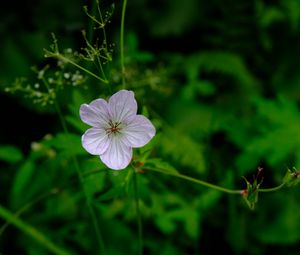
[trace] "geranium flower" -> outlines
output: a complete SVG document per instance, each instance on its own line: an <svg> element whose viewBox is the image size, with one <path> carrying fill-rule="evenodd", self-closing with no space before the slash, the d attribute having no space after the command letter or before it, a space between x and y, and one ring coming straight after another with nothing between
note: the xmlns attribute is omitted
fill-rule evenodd
<svg viewBox="0 0 300 255"><path fill-rule="evenodd" d="M137 104L132 91L125 90L121 90L110 97L108 102L103 99L97 99L88 104L81 105L80 110L80 114L81 120L92 127L86 131L82 137L82 145L86 151L93 155L100 155L100 158L105 165L114 170L120 170L126 168L132 159L132 148L142 147L152 139L156 132L155 128L149 120L144 115L137 115Z"/></svg>

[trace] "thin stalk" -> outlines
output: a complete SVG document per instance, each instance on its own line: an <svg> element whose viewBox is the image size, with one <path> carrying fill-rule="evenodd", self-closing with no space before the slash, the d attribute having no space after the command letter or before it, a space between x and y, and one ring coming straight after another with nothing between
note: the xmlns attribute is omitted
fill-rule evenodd
<svg viewBox="0 0 300 255"><path fill-rule="evenodd" d="M90 17L90 21L91 21L89 25L88 26L88 35L87 33L89 41L92 41L94 37L94 33L95 29L94 30L93 24L94 20L91 17L95 16L96 10L97 1L92 1L91 14L91 15L88 14L88 12L87 7L84 7L84 10L86 14L87 14L89 18Z"/></svg>
<svg viewBox="0 0 300 255"><path fill-rule="evenodd" d="M191 177L181 174L178 173L168 172L161 169L149 167L143 167L144 170L148 170L157 172L162 173L168 175L175 176L175 177L187 180L201 185L206 187L214 189L225 193L232 194L239 194L239 196L242 192L242 190L235 190L229 189L219 186Z"/></svg>
<svg viewBox="0 0 300 255"><path fill-rule="evenodd" d="M106 51L107 49L107 40L105 28L105 24L102 16L102 11L101 13L100 7L99 0L96 0L98 13L99 13L100 20L103 25L102 27L103 35L104 42L106 46Z"/></svg>
<svg viewBox="0 0 300 255"><path fill-rule="evenodd" d="M264 193L268 192L272 192L277 191L284 187L285 185L285 183L283 183L277 186L276 187L263 189L259 189L258 192L264 192Z"/></svg>
<svg viewBox="0 0 300 255"><path fill-rule="evenodd" d="M70 59L65 57L59 53L47 53L50 54L49 57L51 56L52 57L57 58L65 62L69 63L73 65L79 69L83 71L97 79L106 84L110 83L108 81L108 80L103 79L87 69L79 65Z"/></svg>
<svg viewBox="0 0 300 255"><path fill-rule="evenodd" d="M101 253L101 254L105 254L104 244L103 239L101 232L99 228L99 223L95 214L94 208L93 208L91 200L88 195L86 189L84 185L84 179L82 175L80 170L78 161L76 157L75 157L73 153L71 153L72 155L72 159L75 166L75 168L79 177L80 182L85 195L88 208L93 224L95 230ZM55 106L65 133L67 136L69 133L67 126L64 119L60 108L56 100L55 101Z"/></svg>
<svg viewBox="0 0 300 255"><path fill-rule="evenodd" d="M124 89L125 87L125 73L124 56L124 32L125 16L126 10L127 0L125 0L123 1L122 12L121 20L120 35L120 51L121 65L122 83Z"/></svg>
<svg viewBox="0 0 300 255"><path fill-rule="evenodd" d="M42 200L49 196L54 195L58 193L59 193L59 189L55 188L51 190L50 191L39 196L37 198L30 202L26 204L22 207L16 212L12 215L17 218L21 216L24 212L28 210ZM0 236L3 234L6 229L10 224L12 222L8 221L0 228Z"/></svg>
<svg viewBox="0 0 300 255"><path fill-rule="evenodd" d="M42 233L30 225L26 223L13 214L5 208L0 205L0 217L6 220L34 239L54 254L59 255L70 255L72 254L68 252L59 247L50 240Z"/></svg>
<svg viewBox="0 0 300 255"><path fill-rule="evenodd" d="M139 196L138 183L137 174L135 170L133 170L134 172L133 184L134 186L134 193L135 201L136 213L138 229L138 239L139 255L142 255L143 253L143 234L142 221L140 209L139 202Z"/></svg>
<svg viewBox="0 0 300 255"><path fill-rule="evenodd" d="M94 208L93 208L91 200L84 185L84 179L80 170L79 164L77 159L73 152L71 151L72 159L81 184L83 189L87 204L90 216L92 220L95 232L96 232L97 239L101 253L101 254L105 254L104 244L101 232L99 228L99 223L95 214ZM55 98L54 103L54 104L56 111L58 115L64 131L67 136L69 133L66 123L59 105L56 99ZM44 83L47 89L49 90L49 86L44 77L42 80ZM72 146L69 147L72 148Z"/></svg>
<svg viewBox="0 0 300 255"><path fill-rule="evenodd" d="M102 75L103 76L105 81L109 84L104 72L100 58L97 52L96 54L97 62L96 64L94 60L93 62L94 64L99 71L100 68L100 71ZM86 34L84 30L82 33L82 34L85 40L87 46L91 51L95 51L95 49L90 43L86 37ZM105 49L105 52L107 52L107 49ZM99 67L97 65L98 62ZM90 55L89 52L88 54Z"/></svg>

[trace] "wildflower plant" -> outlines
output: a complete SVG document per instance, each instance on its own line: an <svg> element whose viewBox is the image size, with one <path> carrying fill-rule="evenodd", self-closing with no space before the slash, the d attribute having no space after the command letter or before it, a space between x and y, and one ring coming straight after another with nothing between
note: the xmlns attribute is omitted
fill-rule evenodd
<svg viewBox="0 0 300 255"><path fill-rule="evenodd" d="M82 137L82 145L88 152L94 155L100 155L101 160L110 168L116 170L122 170L128 166L132 158L132 147L136 148L144 146L152 139L155 134L155 128L149 120L142 115L137 115L137 104L134 98L134 93L131 91L121 90L111 96L108 102L102 99L97 99L88 104L83 104L80 108L80 116L82 121L94 127L87 130Z"/></svg>
<svg viewBox="0 0 300 255"><path fill-rule="evenodd" d="M188 84L178 95L175 89L170 87L164 88L160 84L175 81L170 78L173 74L162 65L151 69L139 64L156 59L149 53L140 53L140 59L126 59L125 39L125 19L127 0L123 1L121 8L121 18L119 42L115 43L108 38L106 28L112 18L116 7L113 3L106 12L102 11L100 2L95 0L94 9L90 10L86 5L83 9L92 24L92 37L84 29L81 33L85 46L77 51L70 48L61 50L54 32L52 36L53 43L48 49L44 49L46 64L41 68L33 67L34 79L17 78L13 84L4 89L9 93L20 93L34 104L43 107L54 108L61 123L63 132L53 135L47 135L40 141L32 142L32 150L26 162L21 166L15 179L11 197L15 214L0 204L0 217L6 221L0 229L0 236L4 233L10 224L14 225L46 249L54 254L78 254L75 247L67 247L67 243L77 242L87 234L82 226L60 233L67 242L55 242L55 236L51 237L22 220L22 215L42 201L47 201L45 207L54 208L65 217L75 218L87 211L93 230L94 242L89 240L79 247L90 254L112 254L117 247L107 244L110 240L104 230L110 233L126 227L121 223L117 225L117 218L131 222L136 221L137 245L127 251L121 251L127 253L146 254L154 245L144 237L143 218L148 219L155 215L154 224L164 235L170 235L176 228L178 222L182 223L185 232L191 239L196 240L200 234L197 226L204 212L220 201L221 193L240 196L245 205L254 210L265 197L260 198L261 193L275 192L285 187L293 187L300 183L299 170L289 169L279 185L271 188L264 188L261 167L251 183L245 177L246 185L238 189L226 188L235 184L232 170L228 175L222 172L221 185L204 180L205 172L209 166L208 162L204 162L215 150L206 150L194 141L208 142L210 134L209 128L220 133L230 130L235 124L236 117L232 115L229 121L224 118L222 110L213 109L210 114L204 106L201 111L195 106L199 96L212 96L217 90L214 84L204 80L198 81L198 68L204 71L221 70L228 75L233 75L232 69L221 64L224 58L240 70L236 81L246 84L244 89L249 89L249 84L257 82L247 71L241 59L228 53L199 53L196 58L190 57L186 62L185 72ZM35 165L40 166L36 174L51 189L33 199L29 191L28 199L17 203L26 189L26 183L34 179L36 169ZM177 122L170 123L160 115L159 107L164 107L164 98L161 94L176 93L176 99L172 104L176 113ZM190 184L187 188L180 184L164 185L170 177ZM71 102L66 101L63 108L58 98L64 98L65 91L71 91ZM17 157L9 163L20 163L23 157L21 152L12 150ZM186 189L187 197L176 196L176 191L181 188ZM240 146L247 134L242 134L233 141ZM243 164L247 159L247 155L242 155L236 165ZM156 94L160 99L157 107L151 105ZM84 196L86 209L78 205L81 201ZM49 176L41 170L48 164ZM7 161L8 156L0 151L0 157ZM172 165L177 159L182 161L176 168ZM36 194L41 192L41 186L31 193ZM136 54L136 42L134 42L132 55ZM57 178L59 184L53 188L53 183ZM216 57L218 63L211 61L211 56ZM193 133L195 139L190 139L188 132ZM176 140L181 141L181 148L176 145ZM180 57L176 56L172 61L176 62ZM166 186L169 192L161 192ZM177 101L183 102L180 106L176 106ZM197 190L196 185L206 189ZM166 208L170 208L171 213L166 213ZM196 113L189 109L193 105ZM71 238L69 233L77 233ZM117 53L113 50L119 45ZM59 169L59 177L57 173L54 169ZM94 248L95 241L99 247ZM146 95L151 90L151 96Z"/></svg>

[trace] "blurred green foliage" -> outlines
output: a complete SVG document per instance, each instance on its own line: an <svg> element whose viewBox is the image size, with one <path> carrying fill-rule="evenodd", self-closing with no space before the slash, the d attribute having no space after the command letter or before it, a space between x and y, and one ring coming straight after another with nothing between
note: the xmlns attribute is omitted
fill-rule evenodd
<svg viewBox="0 0 300 255"><path fill-rule="evenodd" d="M171 176L143 170L143 166L155 167L167 172L178 172L230 188L245 189L244 175L250 181L259 166L264 167L262 187L274 187L281 183L287 168L300 167L300 74L299 70L300 38L300 4L299 0L247 1L149 0L128 0L125 31L125 60L128 89L134 90L140 107L139 111L150 117L158 131L156 137L145 147L135 151L134 158L140 160L138 182L145 254L190 254L297 255L300 250L300 207L298 186L272 193L258 194L258 203L254 211L250 211L241 197L223 194ZM42 69L48 64L50 76L55 74L56 61L43 59L43 48L49 48L51 31L56 33L61 49L72 48L79 51L85 46L79 30L86 29L89 41L101 36L81 8L86 4L93 14L96 3L79 1L37 1L32 5L26 0L14 5L9 4L0 10L5 25L0 26L2 49L0 85L2 89L1 95L2 132L0 150L0 203L55 243L72 254L99 254L98 244L86 203L84 190L95 211L103 237L106 254L138 254L136 215L134 201L133 175L130 169L119 171L108 170L97 157L90 156L82 149L80 137L87 127L79 118L78 110L81 104L99 97L108 98L111 94L108 86L85 74L82 86L72 86L64 72L75 73L77 69L69 65L60 70L61 78L55 97L62 110L70 133L64 133L53 104L42 106L34 103L31 97L24 98L24 93L9 95L4 92L16 78L24 75L33 90L38 78L29 68L34 65ZM45 247L11 225L1 227L6 222L0 219L0 254L51 254ZM119 62L119 27L121 3L117 2L111 21L105 26L110 43L115 44L112 62L104 66L113 92L121 88L121 78ZM77 157L83 181L81 186L73 161ZM112 1L100 1L104 13L111 10ZM92 64L85 64L85 68L97 72Z"/></svg>

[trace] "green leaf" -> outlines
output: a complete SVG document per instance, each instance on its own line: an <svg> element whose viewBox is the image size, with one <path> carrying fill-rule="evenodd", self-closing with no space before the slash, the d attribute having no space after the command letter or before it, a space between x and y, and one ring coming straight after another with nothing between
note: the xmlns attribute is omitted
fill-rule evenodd
<svg viewBox="0 0 300 255"><path fill-rule="evenodd" d="M10 145L4 145L0 146L0 160L1 160L5 161L9 163L16 163L22 160L23 159L23 155L21 151L21 150L14 146Z"/></svg>
<svg viewBox="0 0 300 255"><path fill-rule="evenodd" d="M27 160L19 169L16 174L12 185L11 196L12 206L14 207L18 207L20 203L19 201L23 201L24 199L24 193L26 189L32 180L33 175L35 170L35 165L33 161L29 160Z"/></svg>
<svg viewBox="0 0 300 255"><path fill-rule="evenodd" d="M196 170L201 173L204 173L206 168L205 160L203 152L203 147L193 139L189 136L182 133L176 130L169 128L164 133L161 137L160 143L162 147L161 147L163 151L168 157L172 157L174 161L180 162L184 166L188 166Z"/></svg>
<svg viewBox="0 0 300 255"><path fill-rule="evenodd" d="M45 144L53 147L58 150L63 154L68 156L75 155L86 155L86 153L81 144L81 139L79 135L75 134L69 134L67 135L63 133L60 133L55 136L49 140L45 142Z"/></svg>
<svg viewBox="0 0 300 255"><path fill-rule="evenodd" d="M148 159L146 162L145 167L149 166L152 167L156 168L163 171L173 173L178 173L178 171L172 166L167 162L166 162L161 159L153 158L155 159Z"/></svg>
<svg viewBox="0 0 300 255"><path fill-rule="evenodd" d="M277 196L276 205L279 204L274 212L274 208L269 208L268 211L265 211L263 227L256 231L255 234L263 243L268 244L284 245L295 244L300 241L300 222L299 205L298 201L291 197L282 196L281 199Z"/></svg>

